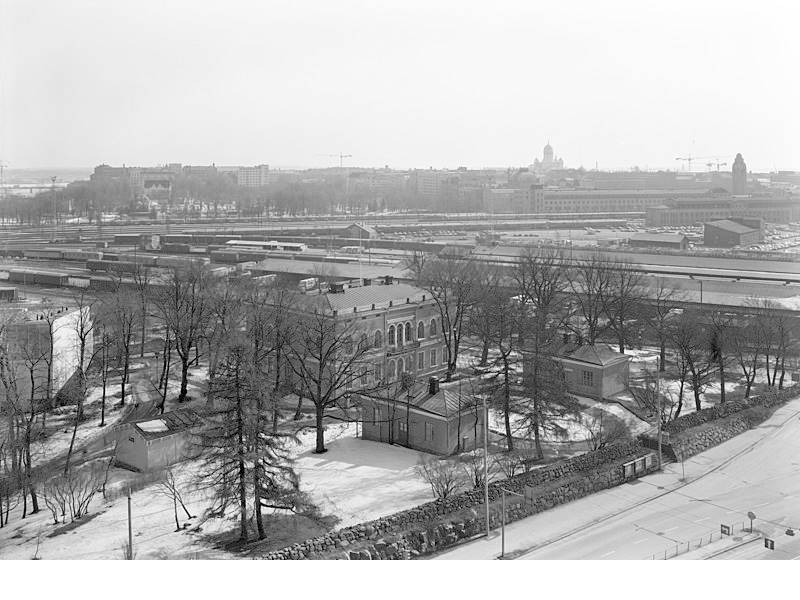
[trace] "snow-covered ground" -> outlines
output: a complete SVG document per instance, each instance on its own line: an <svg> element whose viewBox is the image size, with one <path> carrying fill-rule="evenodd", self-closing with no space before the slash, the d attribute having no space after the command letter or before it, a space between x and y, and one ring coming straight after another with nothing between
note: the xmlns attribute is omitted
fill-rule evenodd
<svg viewBox="0 0 800 600"><path fill-rule="evenodd" d="M338 527L347 526L410 508L433 499L429 487L416 476L413 469L421 453L402 447L355 438L356 424L328 425L326 432L326 445L328 452L321 454L313 454L315 431L309 430L301 435L301 445L295 467L301 478L301 488L311 494L323 513L335 514L340 520Z"/></svg>

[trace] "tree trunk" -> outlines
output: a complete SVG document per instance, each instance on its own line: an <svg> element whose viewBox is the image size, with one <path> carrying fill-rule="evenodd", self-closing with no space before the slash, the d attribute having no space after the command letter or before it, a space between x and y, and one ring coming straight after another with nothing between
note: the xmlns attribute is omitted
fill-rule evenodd
<svg viewBox="0 0 800 600"><path fill-rule="evenodd" d="M509 368L507 356L504 356L504 373L503 392L505 429L507 441L507 449L510 453L514 448L512 433L510 423L510 391Z"/></svg>
<svg viewBox="0 0 800 600"><path fill-rule="evenodd" d="M301 419L302 417L302 398L303 397L298 394L298 401L295 413L293 419L294 420L296 421Z"/></svg>
<svg viewBox="0 0 800 600"><path fill-rule="evenodd" d="M316 407L316 442L315 453L323 453L327 451L324 445L324 432L323 427L324 407L320 402Z"/></svg>
<svg viewBox="0 0 800 600"><path fill-rule="evenodd" d="M485 366L488 362L489 342L488 338L484 338L482 346L481 356L479 366Z"/></svg>
<svg viewBox="0 0 800 600"><path fill-rule="evenodd" d="M684 380L682 377L680 383L677 408L673 420L677 419L680 415L682 408L683 402L684 384Z"/></svg>
<svg viewBox="0 0 800 600"><path fill-rule="evenodd" d="M189 358L188 354L181 357L182 364L181 365L181 384L178 402L181 403L185 401L187 397L188 387L188 380Z"/></svg>
<svg viewBox="0 0 800 600"><path fill-rule="evenodd" d="M38 500L34 483L33 484L31 454L30 447L31 443L30 422L26 428L25 467L28 490L31 497L32 509L31 514L35 514L39 512Z"/></svg>
<svg viewBox="0 0 800 600"><path fill-rule="evenodd" d="M661 339L660 343L659 366L659 371L663 373L666 371L666 339Z"/></svg>
<svg viewBox="0 0 800 600"><path fill-rule="evenodd" d="M102 382L101 410L101 421L99 425L101 427L105 426L105 414L106 404L107 386L107 382L104 374ZM103 368L105 369L105 365Z"/></svg>
<svg viewBox="0 0 800 600"><path fill-rule="evenodd" d="M778 387L778 389L783 389L784 385L785 375L785 352L784 352L781 358L781 372Z"/></svg>
<svg viewBox="0 0 800 600"><path fill-rule="evenodd" d="M237 424L238 448L237 446L238 460L239 490L240 516L240 541L244 542L248 542L247 517L246 488L245 450L244 439L244 419L242 407L243 400L240 395L240 390L239 373L237 368L236 377Z"/></svg>
<svg viewBox="0 0 800 600"><path fill-rule="evenodd" d="M694 400L695 398L696 411L700 411L701 409L701 403L699 386L693 383L692 388L693 388Z"/></svg>
<svg viewBox="0 0 800 600"><path fill-rule="evenodd" d="M720 403L724 404L726 399L725 392L725 380L724 363L721 357L718 362L719 370L719 376L721 389L720 394Z"/></svg>
<svg viewBox="0 0 800 600"><path fill-rule="evenodd" d="M128 375L128 366L127 361L123 366L123 373L121 379L121 399L120 406L124 406L125 404L126 391L126 387Z"/></svg>
<svg viewBox="0 0 800 600"><path fill-rule="evenodd" d="M262 540L266 537L262 513L259 469L258 465L256 465L253 472L254 486L254 509L256 520L258 540Z"/></svg>
<svg viewBox="0 0 800 600"><path fill-rule="evenodd" d="M176 532L180 531L180 525L178 517L177 508L177 499L173 490L173 500L174 516L176 527Z"/></svg>

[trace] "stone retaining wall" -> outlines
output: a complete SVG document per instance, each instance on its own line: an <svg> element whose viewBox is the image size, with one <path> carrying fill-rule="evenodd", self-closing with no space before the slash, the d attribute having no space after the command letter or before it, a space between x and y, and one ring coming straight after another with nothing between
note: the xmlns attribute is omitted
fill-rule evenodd
<svg viewBox="0 0 800 600"><path fill-rule="evenodd" d="M368 522L345 528L266 554L262 558L275 560L288 559L408 559L432 553L457 544L485 531L484 493L480 490L469 490L440 501L435 501ZM490 527L500 526L501 516L498 509L502 488L525 494L525 500L515 496L507 496L506 522L511 522L607 488L621 484L627 480L622 464L651 453L635 441L609 447L572 458L500 481L489 484L490 510Z"/></svg>
<svg viewBox="0 0 800 600"><path fill-rule="evenodd" d="M800 384L781 390L771 390L761 395L741 400L732 401L686 415L668 424L663 430L667 434L662 441L662 450L665 457L677 460L684 460L727 441L765 421L772 413L774 409L800 394ZM645 447L653 449L657 447L656 434L649 433L639 437Z"/></svg>

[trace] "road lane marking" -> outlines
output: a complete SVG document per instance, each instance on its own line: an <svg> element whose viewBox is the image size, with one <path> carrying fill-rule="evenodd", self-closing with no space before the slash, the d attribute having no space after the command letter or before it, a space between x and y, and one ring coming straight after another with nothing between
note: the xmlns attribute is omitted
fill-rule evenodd
<svg viewBox="0 0 800 600"><path fill-rule="evenodd" d="M666 533L674 530L679 528L679 526L675 526L668 529L666 529L661 533Z"/></svg>
<svg viewBox="0 0 800 600"><path fill-rule="evenodd" d="M638 540L633 542L634 546L635 545L645 542L649 540L646 538L642 538Z"/></svg>
<svg viewBox="0 0 800 600"><path fill-rule="evenodd" d="M603 558L610 555L615 553L616 551L614 550L612 550L608 552L607 553L602 555L601 558Z"/></svg>

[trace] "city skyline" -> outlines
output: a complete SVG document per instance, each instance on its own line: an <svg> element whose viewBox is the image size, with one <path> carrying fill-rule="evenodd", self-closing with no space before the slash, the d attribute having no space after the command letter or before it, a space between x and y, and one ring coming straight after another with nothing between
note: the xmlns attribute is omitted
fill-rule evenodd
<svg viewBox="0 0 800 600"><path fill-rule="evenodd" d="M431 7L410 3L371 6L367 3L242 5L120 3L101 11L99 3L37 3L36 12L22 3L6 1L2 29L2 70L0 158L9 168L88 167L99 164L155 164L172 160L190 164L269 165L301 168L338 167L337 153L352 154L344 166L395 168L529 166L548 140L570 168L682 170L678 156L716 156L728 163L741 152L753 172L800 169L800 152L791 144L800 131L791 91L791 22L788 3L770 3L776 8L679 4L643 9L631 3L570 3L538 7L519 4L442 3Z"/></svg>

